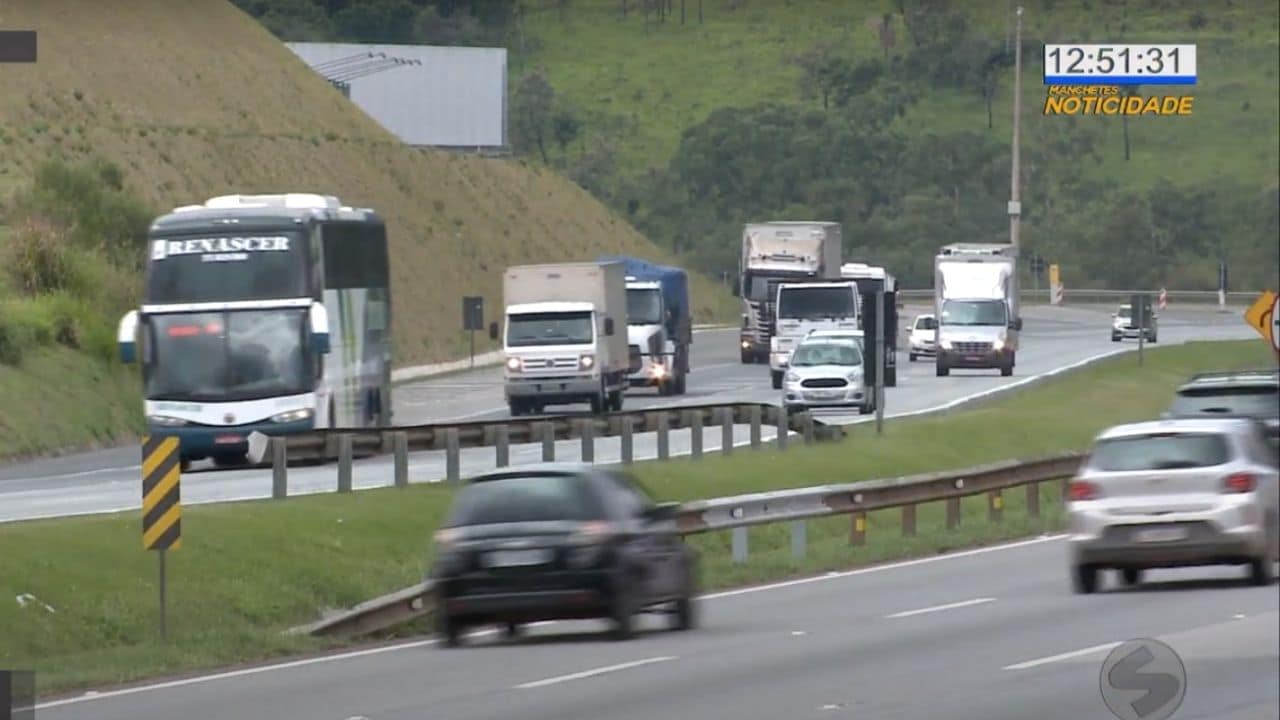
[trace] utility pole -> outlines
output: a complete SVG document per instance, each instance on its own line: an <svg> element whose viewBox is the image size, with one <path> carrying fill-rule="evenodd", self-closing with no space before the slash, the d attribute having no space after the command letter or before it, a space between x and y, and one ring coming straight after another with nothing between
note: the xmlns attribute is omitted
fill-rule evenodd
<svg viewBox="0 0 1280 720"><path fill-rule="evenodd" d="M1020 247L1020 145L1022 54L1021 38L1023 9L1020 5L1016 10L1015 53L1015 77L1013 97L1013 122L1011 176L1011 194L1008 209L1010 220L1010 241L1016 252Z"/></svg>

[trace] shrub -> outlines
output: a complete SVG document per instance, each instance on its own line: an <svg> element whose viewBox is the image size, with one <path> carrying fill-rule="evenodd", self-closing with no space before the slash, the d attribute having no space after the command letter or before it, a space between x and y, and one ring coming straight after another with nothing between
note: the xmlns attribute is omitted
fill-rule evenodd
<svg viewBox="0 0 1280 720"><path fill-rule="evenodd" d="M75 277L76 267L73 256L74 250L69 247L66 232L49 222L34 218L29 218L10 235L9 241L3 249L3 265L19 291L32 296L44 293L79 288L79 279Z"/></svg>
<svg viewBox="0 0 1280 720"><path fill-rule="evenodd" d="M53 322L46 309L29 300L12 300L0 304L0 363L11 365L18 365L27 351L38 347L50 344L54 336Z"/></svg>

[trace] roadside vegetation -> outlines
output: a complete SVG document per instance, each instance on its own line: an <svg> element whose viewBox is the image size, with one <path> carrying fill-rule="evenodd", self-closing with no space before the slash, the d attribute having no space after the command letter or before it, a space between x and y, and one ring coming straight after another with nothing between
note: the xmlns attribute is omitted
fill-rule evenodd
<svg viewBox="0 0 1280 720"><path fill-rule="evenodd" d="M0 667L35 668L43 694L325 649L332 643L282 635L284 629L420 580L431 557L430 538L450 501L450 488L418 483L409 488L186 508L182 549L169 554L169 641L160 642L157 625L156 557L141 549L138 513L0 524L0 648ZM1172 389L1190 374L1207 369L1260 366L1272 361L1264 344L1257 341L1166 346L1148 351L1143 368L1129 354L1001 400L950 415L888 422L883 438L867 425L854 427L845 441L788 450L738 451L732 455L636 464L635 471L658 498L680 501L789 487L855 481L974 466L1015 456L1027 458L1086 448L1093 434L1110 424L1152 417L1168 406ZM1003 523L987 525L983 497L967 499L959 529L947 531L940 506L921 506L916 537L901 539L898 510L870 514L866 545L850 548L847 516L810 522L807 558L792 560L786 525L752 528L750 562L739 566L730 562L729 533L702 534L691 541L702 554L703 588L712 589L924 555L1057 529L1061 506L1057 482L1042 486L1040 520L1028 518L1020 491L1008 493ZM428 630L424 622L397 632L401 636Z"/></svg>
<svg viewBox="0 0 1280 720"><path fill-rule="evenodd" d="M127 22L111 3L52 1L5 6L5 26L43 28L39 63L5 66L0 84L0 427L0 459L124 440L141 426L137 376L114 361L115 321L138 297L143 235L154 214L218 194L304 190L337 195L351 204L374 207L387 218L393 250L395 364L399 366L457 359L467 353L467 338L460 328L458 304L462 295L484 296L489 320L501 305L501 272L514 263L592 259L602 253L630 253L666 263L679 262L573 183L540 164L404 147L251 19L225 0L140 0L128 3ZM697 275L692 280L696 322L727 321L735 307L724 288ZM491 349L487 336L478 339L479 352Z"/></svg>
<svg viewBox="0 0 1280 720"><path fill-rule="evenodd" d="M741 223L769 219L823 219L843 222L847 255L890 267L905 287L928 287L932 280L930 258L942 243L1007 239L1013 64L1013 20L1010 4L929 0L660 0L383 0L358 4L308 0L236 0L288 39L503 45L511 51L511 131L521 153L568 175L660 244L684 255L715 277L734 272ZM1209 5L1190 0L1046 0L1024 3L1022 186L1024 251L1060 264L1067 287L1215 289L1219 259L1229 262L1231 289L1260 289L1280 273L1280 96L1277 92L1280 7L1267 0L1237 0ZM1139 87L1140 95L1195 94L1191 117L1044 117L1042 47L1045 42L1194 43L1198 49L1199 85L1185 88Z"/></svg>

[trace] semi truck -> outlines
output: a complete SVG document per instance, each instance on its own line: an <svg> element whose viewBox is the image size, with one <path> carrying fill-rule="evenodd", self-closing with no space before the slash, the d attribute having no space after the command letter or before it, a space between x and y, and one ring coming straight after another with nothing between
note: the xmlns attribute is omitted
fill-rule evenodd
<svg viewBox="0 0 1280 720"><path fill-rule="evenodd" d="M859 290L861 303L860 326L865 332L867 355L871 360L875 357L877 337L876 324L878 320L876 309L876 295L884 293L884 386L896 387L896 366L899 330L898 325L896 278L884 268L863 263L846 263L841 266L841 278L856 281ZM879 368L871 361L867 366L870 370L867 375L867 383L875 384Z"/></svg>
<svg viewBox="0 0 1280 720"><path fill-rule="evenodd" d="M628 357L626 331L627 303L623 263L575 263L528 265L508 268L504 275L504 392L512 416L542 412L547 405L589 402L593 413L621 410L628 381ZM490 337L498 339L497 323L490 325Z"/></svg>
<svg viewBox="0 0 1280 720"><path fill-rule="evenodd" d="M780 389L792 354L798 344L811 332L817 330L855 330L859 328L859 289L854 281L834 281L792 283L788 282L777 284L774 305L774 326L771 331L770 344L770 368L773 389Z"/></svg>
<svg viewBox="0 0 1280 720"><path fill-rule="evenodd" d="M942 247L935 258L935 315L938 324L937 337L936 376L948 376L952 368L999 368L1002 377L1013 375L1022 323L1020 315L1017 248L1009 244L957 243Z"/></svg>
<svg viewBox="0 0 1280 720"><path fill-rule="evenodd" d="M628 360L629 384L633 387L656 387L661 395L680 395L686 392L687 375L690 371L690 348L692 341L692 319L687 273L683 269L655 264L642 259L624 256L605 256L598 259L602 262L620 262L623 266L626 280Z"/></svg>
<svg viewBox="0 0 1280 720"><path fill-rule="evenodd" d="M840 223L809 221L776 221L745 224L742 235L739 274L734 293L742 300L740 343L741 363L765 363L770 358L773 309L778 285L785 282L800 282L839 279L842 236Z"/></svg>

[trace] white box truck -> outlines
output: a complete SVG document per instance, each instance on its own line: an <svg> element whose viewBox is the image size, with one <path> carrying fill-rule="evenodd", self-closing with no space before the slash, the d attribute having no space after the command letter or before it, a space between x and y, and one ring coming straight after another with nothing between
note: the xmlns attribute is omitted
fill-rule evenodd
<svg viewBox="0 0 1280 720"><path fill-rule="evenodd" d="M512 415L542 412L547 405L588 402L594 413L621 410L628 379L627 306L624 264L583 262L510 267L504 275L504 392ZM490 326L491 336L497 336L497 326Z"/></svg>
<svg viewBox="0 0 1280 720"><path fill-rule="evenodd" d="M958 243L942 247L935 259L935 315L938 325L937 333L936 376L947 376L952 368L999 368L1002 376L1011 376L1015 366L1022 321L1020 316L1017 250L1012 244Z"/></svg>

